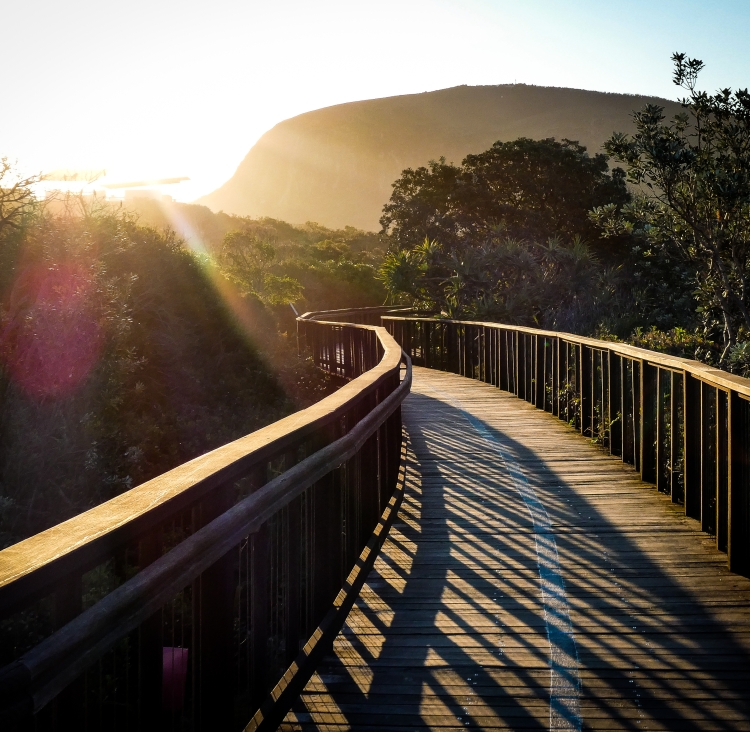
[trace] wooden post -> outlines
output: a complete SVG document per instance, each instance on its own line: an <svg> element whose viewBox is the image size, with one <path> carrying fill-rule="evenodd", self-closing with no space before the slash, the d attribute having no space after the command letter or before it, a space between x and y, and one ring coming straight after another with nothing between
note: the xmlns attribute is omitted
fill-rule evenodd
<svg viewBox="0 0 750 732"><path fill-rule="evenodd" d="M642 480L651 483L656 483L656 458L657 422L656 416L657 407L658 369L642 360L640 369L641 399L640 422L640 471Z"/></svg>
<svg viewBox="0 0 750 732"><path fill-rule="evenodd" d="M624 416L622 412L622 358L610 350L608 354L608 372L609 384L607 406L607 416L609 427L609 453L613 455L623 457L623 422Z"/></svg>
<svg viewBox="0 0 750 732"><path fill-rule="evenodd" d="M301 498L297 497L289 504L286 513L287 530L286 534L287 540L285 548L286 596L285 618L286 664L290 664L296 657L300 649L301 627L301 613L300 590L302 560L301 549L301 536L302 532L301 513Z"/></svg>
<svg viewBox="0 0 750 732"><path fill-rule="evenodd" d="M703 383L701 387L701 453L702 459L701 482L701 512L700 517L702 530L710 534L715 534L716 526L716 496L717 490L716 447L717 443L716 426L716 387Z"/></svg>
<svg viewBox="0 0 750 732"><path fill-rule="evenodd" d="M682 444L682 425L680 421L680 408L683 404L683 375L676 372L671 372L671 390L670 407L671 411L670 420L671 427L670 434L670 484L669 489L673 503L679 503L684 501L684 495L679 477L683 475L680 453L680 448Z"/></svg>
<svg viewBox="0 0 750 732"><path fill-rule="evenodd" d="M535 370L534 378L535 382L534 405L539 409L544 410L545 406L545 393L546 375L545 362L546 350L545 337L538 334L534 336L535 356L534 360Z"/></svg>
<svg viewBox="0 0 750 732"><path fill-rule="evenodd" d="M671 376L671 372L656 368L656 399L655 403L656 417L656 485L659 492L666 493L670 492L671 481L666 472L666 468L668 460L668 453L665 443L667 431L667 418L671 413L671 408L667 409L665 405L665 383Z"/></svg>
<svg viewBox="0 0 750 732"><path fill-rule="evenodd" d="M729 416L730 424L728 450L730 457L728 492L728 562L730 570L747 576L750 572L750 409L750 404L735 392L731 392Z"/></svg>
<svg viewBox="0 0 750 732"><path fill-rule="evenodd" d="M590 438L593 437L592 430L592 411L593 407L592 402L593 383L592 362L592 348L582 345L579 348L579 367L578 371L579 381L579 392L580 398L579 417L580 423L579 427L581 434Z"/></svg>
<svg viewBox="0 0 750 732"><path fill-rule="evenodd" d="M683 453L684 457L684 502L686 515L700 521L701 515L701 476L702 472L701 443L702 426L701 419L701 382L685 371L683 391L684 407Z"/></svg>
<svg viewBox="0 0 750 732"><path fill-rule="evenodd" d="M730 405L728 392L722 390L717 390L717 399L716 460L717 504L716 508L717 518L716 528L717 546L720 551L727 551L728 545L728 484L729 480L728 425Z"/></svg>
<svg viewBox="0 0 750 732"><path fill-rule="evenodd" d="M201 575L197 584L200 594L200 729L205 730L228 728L232 723L236 672L233 664L234 620L234 570L237 553L232 549ZM205 525L228 509L233 504L231 486L225 486L215 491L204 502L202 521Z"/></svg>

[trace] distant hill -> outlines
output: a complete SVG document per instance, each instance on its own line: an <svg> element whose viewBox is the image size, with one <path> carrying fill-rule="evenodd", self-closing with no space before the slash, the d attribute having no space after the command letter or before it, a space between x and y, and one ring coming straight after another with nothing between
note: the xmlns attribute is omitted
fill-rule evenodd
<svg viewBox="0 0 750 732"><path fill-rule="evenodd" d="M254 216L268 216L297 224L312 220L336 228L348 225L376 231L382 208L391 195L391 185L405 168L423 165L444 155L449 162L460 163L467 154L482 152L498 140L507 141L522 136L538 139L548 137L576 139L594 154L614 131L632 131L631 112L650 102L663 105L669 117L681 109L678 103L651 97L522 85L462 86L438 91L348 103L309 112L281 122L262 136L246 156L231 179L217 190L196 201L216 211Z"/></svg>

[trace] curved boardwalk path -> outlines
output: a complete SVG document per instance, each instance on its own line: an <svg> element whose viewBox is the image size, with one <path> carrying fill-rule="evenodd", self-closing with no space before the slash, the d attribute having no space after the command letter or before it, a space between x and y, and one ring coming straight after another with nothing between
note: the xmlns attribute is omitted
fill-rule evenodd
<svg viewBox="0 0 750 732"><path fill-rule="evenodd" d="M653 488L641 483L633 470L593 446L557 419L494 387L446 373L415 369L414 388L403 409L410 440L405 494L398 518L371 575L333 648L282 725L283 730L563 729L630 730L750 730L750 580L729 573L710 537Z"/></svg>

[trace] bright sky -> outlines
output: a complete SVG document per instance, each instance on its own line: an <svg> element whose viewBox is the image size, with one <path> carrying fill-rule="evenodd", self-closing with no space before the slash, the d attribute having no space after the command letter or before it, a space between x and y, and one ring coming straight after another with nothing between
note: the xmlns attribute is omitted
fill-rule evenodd
<svg viewBox="0 0 750 732"><path fill-rule="evenodd" d="M226 181L255 141L277 122L306 111L348 101L426 91L460 85L520 83L677 97L679 90L671 84L671 53L680 50L707 63L700 82L704 89L750 87L750 0L522 0L170 0L0 0L1 57L4 71L0 105L0 154L16 159L24 170L107 169L109 181L184 176L192 178L168 190L179 200L191 200Z"/></svg>

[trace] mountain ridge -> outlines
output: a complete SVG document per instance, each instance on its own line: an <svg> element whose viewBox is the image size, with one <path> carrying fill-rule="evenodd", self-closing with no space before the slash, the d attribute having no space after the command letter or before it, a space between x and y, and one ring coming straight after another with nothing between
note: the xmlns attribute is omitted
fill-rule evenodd
<svg viewBox="0 0 750 732"><path fill-rule="evenodd" d="M498 140L507 141L518 137L576 139L593 154L601 151L601 145L615 131L632 132L632 112L651 102L664 107L668 118L682 109L679 103L657 97L517 84L489 86L459 86L441 90L344 103L300 114L276 124L252 147L231 178L217 190L195 201L217 211L257 217L267 216L295 223L311 221L338 228L349 225L368 230L377 229L382 207L390 197L391 186L405 168L426 165L429 160L442 157L459 164L467 154L483 152Z"/></svg>

